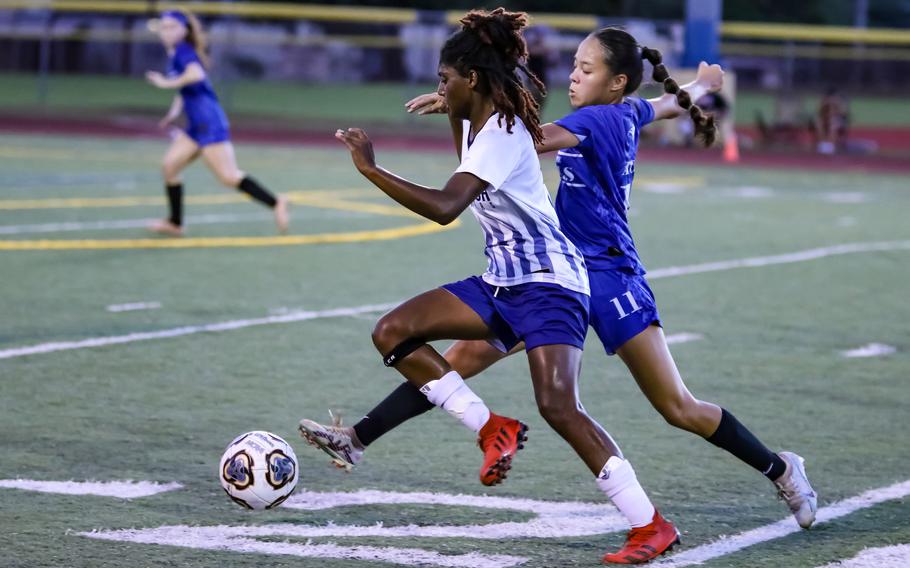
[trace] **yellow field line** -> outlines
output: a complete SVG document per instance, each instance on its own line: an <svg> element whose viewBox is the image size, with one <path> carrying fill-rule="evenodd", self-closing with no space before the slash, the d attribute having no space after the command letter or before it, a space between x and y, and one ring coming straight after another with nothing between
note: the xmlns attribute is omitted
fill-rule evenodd
<svg viewBox="0 0 910 568"><path fill-rule="evenodd" d="M287 194L290 198L292 203L318 208L335 209L389 216L395 216L413 218L421 218L420 216L400 206L348 201L324 196L300 196L300 192L292 192Z"/></svg>
<svg viewBox="0 0 910 568"><path fill-rule="evenodd" d="M34 199L20 199L0 200L0 210L64 209L71 208L101 208L161 205L165 203L164 196L125 196L119 197L54 198ZM359 189L340 189L334 190L293 191L286 194L294 204L317 206L324 205L328 208L334 208L334 204L359 207L358 211L373 212L392 216L395 207L352 202L345 202L338 199L339 197L356 195L368 195L366 191ZM191 196L184 198L187 204L222 204L241 203L250 200L245 194L226 192L222 194L214 194ZM412 216L409 211L406 216Z"/></svg>
<svg viewBox="0 0 910 568"><path fill-rule="evenodd" d="M163 239L129 239L107 240L96 239L80 240L0 240L0 251L92 250L155 249L224 248L238 248L360 242L390 240L429 234L450 230L461 226L457 220L451 224L444 226L431 222L427 222L412 226L375 230L307 235L295 235L264 237L222 237Z"/></svg>
<svg viewBox="0 0 910 568"><path fill-rule="evenodd" d="M147 239L0 240L0 251L70 250L152 249L221 248L306 245L310 244L341 243L388 240L433 233L453 229L461 225L458 220L445 227L428 221L414 226L364 231L266 237L207 237L176 239ZM337 190L295 191L286 194L294 204L320 208L362 212L379 215L414 218L419 216L399 206L371 203L346 201L339 196L367 193L359 189L341 189ZM100 207L118 207L144 205L163 205L164 199L160 197L135 196L129 197L95 198L58 198L0 201L0 209L14 210L23 209ZM236 203L247 200L246 196L239 194L191 196L186 202L198 204Z"/></svg>

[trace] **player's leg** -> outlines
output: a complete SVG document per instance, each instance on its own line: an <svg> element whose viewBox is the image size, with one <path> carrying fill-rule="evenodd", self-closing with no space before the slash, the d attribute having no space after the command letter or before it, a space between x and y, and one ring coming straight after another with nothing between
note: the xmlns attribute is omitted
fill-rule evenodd
<svg viewBox="0 0 910 568"><path fill-rule="evenodd" d="M363 449L380 437L406 421L435 407L414 385L406 380L353 426L355 442ZM485 340L460 340L452 344L442 355L452 368L464 379L472 378L502 359L521 350L521 344L505 354Z"/></svg>
<svg viewBox="0 0 910 568"><path fill-rule="evenodd" d="M182 131L178 131L161 161L161 171L164 182L169 208L169 217L156 222L148 228L155 232L171 236L181 236L183 232L183 186L180 174L184 168L192 162L199 154L200 149L197 143Z"/></svg>
<svg viewBox="0 0 910 568"><path fill-rule="evenodd" d="M689 391L683 381L670 352L661 327L651 325L617 349L645 396L670 425L695 433L732 454L764 475L775 484L801 526L808 528L814 520L817 503L817 497L806 477L802 458L790 452L773 453L730 412L714 404L697 399Z"/></svg>
<svg viewBox="0 0 910 568"><path fill-rule="evenodd" d="M714 404L696 399L684 384L667 345L662 328L656 325L651 325L618 348L616 352L629 369L643 393L652 405L670 425L696 434L707 439L717 430L722 418L722 409ZM762 455L761 469L764 470L771 466L771 451Z"/></svg>
<svg viewBox="0 0 910 568"><path fill-rule="evenodd" d="M511 459L524 437L525 426L516 420L492 414L484 403L465 383L463 379L436 350L429 346L426 342L442 339L494 339L493 324L512 348L516 342L495 320L491 294L479 278L473 278L424 293L404 303L383 316L376 325L372 336L374 344L382 355L386 365L394 367L432 403L441 407L473 431L480 434L480 444L484 454L484 464L481 470L481 481L488 486L503 481ZM504 431L502 444L485 443L484 430ZM306 423L301 423L301 433L309 439L313 432L307 432ZM501 466L489 474L490 464Z"/></svg>
<svg viewBox="0 0 910 568"><path fill-rule="evenodd" d="M604 555L604 561L611 563L641 563L661 555L679 542L679 534L675 527L658 513L638 481L630 462L624 459L618 446L605 429L586 413L578 397L578 379L580 372L582 351L579 347L567 345L545 345L528 350L528 355L537 404L541 414L551 427L571 445L595 476L598 487L607 495L633 527L622 550Z"/></svg>
<svg viewBox="0 0 910 568"><path fill-rule="evenodd" d="M202 149L202 155L205 162L220 183L227 187L236 189L248 195L254 200L273 210L275 217L276 224L281 232L286 232L288 224L288 200L282 196L276 196L263 186L254 178L244 172L238 167L233 146L230 141L222 141L217 143L207 144Z"/></svg>
<svg viewBox="0 0 910 568"><path fill-rule="evenodd" d="M333 463L340 468L350 469L360 461L366 448L377 439L406 421L422 414L435 407L418 388L408 381L404 381L353 426L343 426L339 417L332 415L333 424L322 424L309 419L300 420L300 431L311 444L318 445L316 439L321 439L339 455L333 455ZM459 340L452 344L443 355L453 369L465 379L471 378L503 358L522 350L523 344L519 344L508 353L504 353L485 340Z"/></svg>
<svg viewBox="0 0 910 568"><path fill-rule="evenodd" d="M514 455L521 447L527 427L519 421L493 414L444 358L424 342L443 339L497 340L506 351L519 342L496 313L492 288L476 276L423 294L406 302L381 318L373 332L374 344L383 356L385 365L393 366L435 405L440 407L478 434L478 441L484 456L479 478L484 485L495 485L504 480Z"/></svg>

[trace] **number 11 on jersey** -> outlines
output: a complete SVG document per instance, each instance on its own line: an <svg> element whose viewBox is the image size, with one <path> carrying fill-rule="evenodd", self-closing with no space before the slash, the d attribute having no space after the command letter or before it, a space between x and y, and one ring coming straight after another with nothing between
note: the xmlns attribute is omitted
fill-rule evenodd
<svg viewBox="0 0 910 568"><path fill-rule="evenodd" d="M630 290L619 296L615 297L611 300L619 315L620 320L642 309L637 303ZM627 299L628 303L631 307L631 311L626 312L621 302L621 298Z"/></svg>

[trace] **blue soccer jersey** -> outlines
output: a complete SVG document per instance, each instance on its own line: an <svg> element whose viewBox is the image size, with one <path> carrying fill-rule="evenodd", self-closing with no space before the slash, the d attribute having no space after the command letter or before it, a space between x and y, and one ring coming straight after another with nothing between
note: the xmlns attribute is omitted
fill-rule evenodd
<svg viewBox="0 0 910 568"><path fill-rule="evenodd" d="M184 111L187 118L187 133L201 145L228 140L228 120L222 109L208 77L201 81L183 86L179 91L183 101ZM191 63L202 64L192 45L187 42L180 42L169 60L167 76L172 78L182 75Z"/></svg>
<svg viewBox="0 0 910 568"><path fill-rule="evenodd" d="M589 288L585 262L579 250L563 232L543 179L537 154L530 133L517 117L510 133L506 130L505 119L493 114L473 140L469 139L470 123L465 121L460 165L455 172L468 172L489 184L470 207L485 233L485 251L489 264L482 280L494 286L507 287L530 282L551 283L587 295Z"/></svg>
<svg viewBox="0 0 910 568"><path fill-rule="evenodd" d="M639 98L627 97L621 104L584 106L555 123L576 135L579 141L577 146L559 151L556 162L561 179L555 206L563 231L582 251L589 270L602 270L623 268L643 275L645 271L637 253L628 223L629 195L633 179L640 129L654 119L654 109L650 103Z"/></svg>

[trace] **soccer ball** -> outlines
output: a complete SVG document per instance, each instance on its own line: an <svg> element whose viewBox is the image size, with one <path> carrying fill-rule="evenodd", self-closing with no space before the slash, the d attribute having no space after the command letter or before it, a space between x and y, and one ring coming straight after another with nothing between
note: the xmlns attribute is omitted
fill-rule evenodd
<svg viewBox="0 0 910 568"><path fill-rule="evenodd" d="M264 431L252 431L236 437L227 447L220 461L219 475L222 487L233 501L246 508L255 510L270 509L277 507L289 497L295 489L298 479L298 463L292 448L285 440L274 434Z"/></svg>

